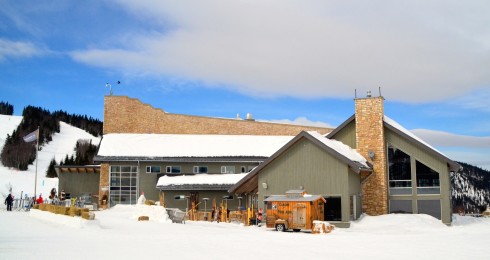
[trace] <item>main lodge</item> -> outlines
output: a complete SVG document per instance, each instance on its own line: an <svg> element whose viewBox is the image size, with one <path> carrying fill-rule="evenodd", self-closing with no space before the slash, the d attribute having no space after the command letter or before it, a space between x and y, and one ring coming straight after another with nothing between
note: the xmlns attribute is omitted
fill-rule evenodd
<svg viewBox="0 0 490 260"><path fill-rule="evenodd" d="M219 203L225 198L229 209L264 208L269 206L263 202L269 196L283 194L289 190L304 190L308 193L323 196L326 200L324 212L325 219L341 227L348 227L351 220L355 220L363 213L374 215L397 213L429 214L449 225L451 221L451 206L449 173L460 169L459 165L405 129L393 120L384 115L384 97L355 98L355 113L337 128L333 129L262 122L251 119L228 119L172 114L142 103L138 100L122 96L106 96L104 110L104 134L96 160L101 163L98 185L99 207L105 208L118 204L135 204L142 191L148 199L160 200L168 207L203 209L203 199ZM189 200L179 201L173 198L178 195L188 196Z"/></svg>

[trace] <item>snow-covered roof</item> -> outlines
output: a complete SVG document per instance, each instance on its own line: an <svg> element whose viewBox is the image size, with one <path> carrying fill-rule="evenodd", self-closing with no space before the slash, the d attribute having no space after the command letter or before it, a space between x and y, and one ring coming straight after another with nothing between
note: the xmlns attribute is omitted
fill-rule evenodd
<svg viewBox="0 0 490 260"><path fill-rule="evenodd" d="M384 116L384 123L389 126L419 143L423 145L427 151L431 151L439 157L441 157L447 161L452 171L458 171L461 167L459 164L451 160L445 155L418 137L410 131L405 128L399 124L397 122L386 116Z"/></svg>
<svg viewBox="0 0 490 260"><path fill-rule="evenodd" d="M243 135L189 135L167 134L106 134L103 139L97 156L138 157L242 157L248 157L252 156L263 157L269 157L281 147L293 138L293 136L265 136Z"/></svg>
<svg viewBox="0 0 490 260"><path fill-rule="evenodd" d="M163 187L172 189L172 187L178 188L179 187L187 187L187 189L192 186L196 186L200 187L207 186L224 187L225 190L231 186L235 184L244 177L246 176L246 173L241 173L239 174L201 174L191 175L169 176L164 176L160 177L157 183L157 188L163 188Z"/></svg>
<svg viewBox="0 0 490 260"><path fill-rule="evenodd" d="M361 164L366 167L370 167L367 165L367 160L355 150L339 141L333 139L329 139L327 138L323 135L315 131L308 131L308 135L309 134L316 139L345 157L352 161L361 163Z"/></svg>

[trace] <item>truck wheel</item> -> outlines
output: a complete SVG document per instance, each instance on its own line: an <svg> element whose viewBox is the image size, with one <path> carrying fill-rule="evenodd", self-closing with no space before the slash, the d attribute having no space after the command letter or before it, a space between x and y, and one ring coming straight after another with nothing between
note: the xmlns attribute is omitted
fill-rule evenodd
<svg viewBox="0 0 490 260"><path fill-rule="evenodd" d="M275 228L276 228L277 231L282 231L282 232L286 231L285 225L283 224L277 224Z"/></svg>
<svg viewBox="0 0 490 260"><path fill-rule="evenodd" d="M293 229L294 232L298 232L302 229Z"/></svg>

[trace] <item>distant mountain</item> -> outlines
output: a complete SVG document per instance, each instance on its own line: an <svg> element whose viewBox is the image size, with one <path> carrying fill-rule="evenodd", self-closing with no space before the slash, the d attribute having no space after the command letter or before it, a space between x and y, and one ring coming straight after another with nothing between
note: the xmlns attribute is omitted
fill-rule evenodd
<svg viewBox="0 0 490 260"><path fill-rule="evenodd" d="M455 173L451 175L453 208L454 212L476 213L480 213L485 210L487 206L490 206L490 171L485 170L475 166L460 162L457 162L464 167L462 171Z"/></svg>

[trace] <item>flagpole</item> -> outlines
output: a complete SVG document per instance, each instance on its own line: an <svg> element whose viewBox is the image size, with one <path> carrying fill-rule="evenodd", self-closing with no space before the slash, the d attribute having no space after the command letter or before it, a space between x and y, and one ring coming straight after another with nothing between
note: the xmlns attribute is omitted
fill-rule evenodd
<svg viewBox="0 0 490 260"><path fill-rule="evenodd" d="M38 125L37 135L36 142L37 140L36 147L36 165L35 172L34 189L34 199L36 199L37 195L37 177L38 163L38 159L39 141L39 131L40 127Z"/></svg>

